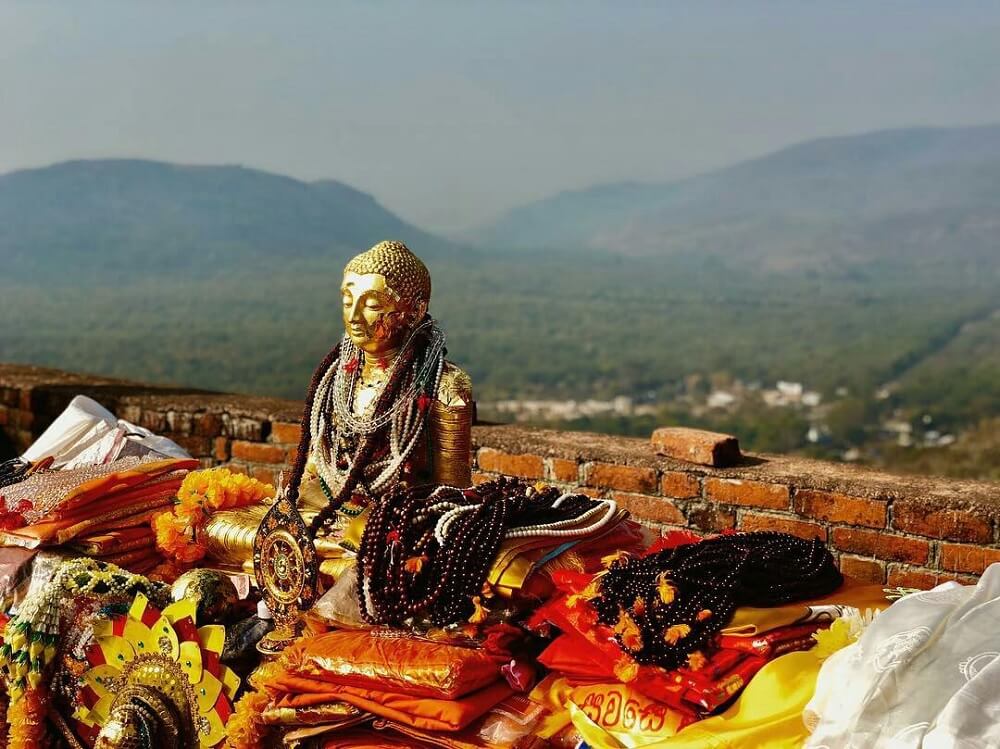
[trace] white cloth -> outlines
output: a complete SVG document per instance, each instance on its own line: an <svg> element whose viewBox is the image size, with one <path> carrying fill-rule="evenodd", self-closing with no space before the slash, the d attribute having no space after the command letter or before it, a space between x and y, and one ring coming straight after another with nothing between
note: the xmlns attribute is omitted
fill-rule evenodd
<svg viewBox="0 0 1000 749"><path fill-rule="evenodd" d="M813 732L806 746L816 749L914 749L983 749L1000 746L1000 563L989 566L976 586L946 583L932 590L905 596L879 615L856 643L833 654L823 665L814 695L803 716Z"/></svg>
<svg viewBox="0 0 1000 749"><path fill-rule="evenodd" d="M67 469L108 463L126 454L139 455L154 453L165 457L190 458L189 454L177 444L142 427L120 419L95 401L85 396L77 395L62 413L28 449L22 457L32 463L50 456L54 458L53 469Z"/></svg>

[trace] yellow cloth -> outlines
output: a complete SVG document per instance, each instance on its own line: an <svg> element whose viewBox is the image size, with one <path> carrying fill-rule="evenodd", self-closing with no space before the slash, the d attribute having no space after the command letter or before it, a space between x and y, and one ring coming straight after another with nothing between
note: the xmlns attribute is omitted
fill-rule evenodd
<svg viewBox="0 0 1000 749"><path fill-rule="evenodd" d="M622 743L588 717L582 708L572 703L568 705L570 719L588 745L597 749L719 749L744 749L748 747L772 749L790 749L802 747L808 735L802 716L804 708L813 694L821 662L814 653L808 651L785 654L766 665L751 681L737 701L725 712L690 725L673 735L647 743Z"/></svg>
<svg viewBox="0 0 1000 749"><path fill-rule="evenodd" d="M843 585L828 595L813 599L766 608L744 607L737 608L730 622L720 632L725 635L754 636L777 628L794 624L808 619L810 606L826 606L835 604L852 606L862 611L866 609L882 610L888 607L889 602L881 585L865 585L854 579L845 576Z"/></svg>

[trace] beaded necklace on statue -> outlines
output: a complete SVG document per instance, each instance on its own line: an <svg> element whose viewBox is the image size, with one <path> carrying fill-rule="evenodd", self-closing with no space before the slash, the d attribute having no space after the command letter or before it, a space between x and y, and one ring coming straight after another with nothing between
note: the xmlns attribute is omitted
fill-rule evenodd
<svg viewBox="0 0 1000 749"><path fill-rule="evenodd" d="M613 500L595 500L584 495L565 494L552 487L536 489L514 479L500 478L467 490L444 486L407 489L397 487L375 500L370 510L358 555L360 610L368 623L401 626L419 619L428 619L438 627L468 621L479 624L486 616L481 601L488 572L504 538L549 537L556 539L582 538L598 532L619 516Z"/></svg>
<svg viewBox="0 0 1000 749"><path fill-rule="evenodd" d="M398 480L404 465L413 452L424 430L429 401L439 384L444 362L445 336L429 317L411 333L400 353L388 367L385 379L375 385L376 392L362 412L356 414L354 406L365 356L346 335L341 343L339 357L320 379L310 414L310 431L317 443L312 456L317 473L332 493L340 492L354 466L355 454L350 448L356 444L359 437L371 437L381 431L385 432L385 446L380 455L372 455L363 469L363 485L369 495L378 494ZM387 388L398 382L398 387L385 407L379 407ZM426 345L418 361L404 354L417 345Z"/></svg>
<svg viewBox="0 0 1000 749"><path fill-rule="evenodd" d="M718 631L728 622L737 606L767 607L829 594L843 582L829 550L817 539L809 541L776 531L727 534L661 551L639 558L619 556L599 578L598 595L590 600L601 623L613 627L618 644L639 663L655 664L671 670L684 664L688 655L709 643Z"/></svg>

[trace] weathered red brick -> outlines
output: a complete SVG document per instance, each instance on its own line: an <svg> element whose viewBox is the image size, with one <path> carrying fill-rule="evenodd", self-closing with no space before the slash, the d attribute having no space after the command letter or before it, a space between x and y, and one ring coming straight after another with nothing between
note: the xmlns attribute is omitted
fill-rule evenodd
<svg viewBox="0 0 1000 749"><path fill-rule="evenodd" d="M223 462L227 461L230 457L229 450L229 440L225 437L222 436L214 438L213 442L213 455L216 460Z"/></svg>
<svg viewBox="0 0 1000 749"><path fill-rule="evenodd" d="M885 528L887 519L887 502L878 500L860 498L834 492L806 489L801 489L796 492L793 502L794 510L802 515L824 521L877 528Z"/></svg>
<svg viewBox="0 0 1000 749"><path fill-rule="evenodd" d="M544 474L544 461L542 457L529 454L511 454L491 448L480 448L477 457L479 470L530 479L541 479Z"/></svg>
<svg viewBox="0 0 1000 749"><path fill-rule="evenodd" d="M552 480L564 483L577 483L579 479L579 465L576 460L572 460L557 458L549 459Z"/></svg>
<svg viewBox="0 0 1000 749"><path fill-rule="evenodd" d="M963 584L975 584L976 577L948 572L944 572L918 567L910 567L901 564L893 563L888 566L887 584L891 587L898 587L917 588L926 590L947 581L957 581Z"/></svg>
<svg viewBox="0 0 1000 749"><path fill-rule="evenodd" d="M882 532L857 528L836 527L832 531L832 543L836 549L887 561L904 562L921 565L926 564L930 556L930 541Z"/></svg>
<svg viewBox="0 0 1000 749"><path fill-rule="evenodd" d="M285 448L267 444L238 440L232 442L231 453L233 458L255 463L264 463L281 464L286 461L287 454Z"/></svg>
<svg viewBox="0 0 1000 749"><path fill-rule="evenodd" d="M213 412L208 412L197 415L194 419L193 429L196 435L211 437L215 437L222 434L224 424L220 415Z"/></svg>
<svg viewBox="0 0 1000 749"><path fill-rule="evenodd" d="M825 528L815 523L774 515L747 511L742 514L739 524L739 529L743 531L774 531L786 533L807 539L818 538L826 542L827 532Z"/></svg>
<svg viewBox="0 0 1000 749"><path fill-rule="evenodd" d="M226 468L235 473L239 473L249 475L249 468L245 464L237 462L230 462L225 465Z"/></svg>
<svg viewBox="0 0 1000 749"><path fill-rule="evenodd" d="M22 388L19 393L18 406L20 410L32 412L33 411L32 402L32 388Z"/></svg>
<svg viewBox="0 0 1000 749"><path fill-rule="evenodd" d="M175 434L170 436L177 444L188 452L193 457L211 457L214 453L214 447L211 440L207 437L191 435L181 435Z"/></svg>
<svg viewBox="0 0 1000 749"><path fill-rule="evenodd" d="M0 405L0 426L6 426L10 423L9 416L9 408Z"/></svg>
<svg viewBox="0 0 1000 749"><path fill-rule="evenodd" d="M251 476L261 481L276 486L276 480L280 471L269 467L256 466L251 469Z"/></svg>
<svg viewBox="0 0 1000 749"><path fill-rule="evenodd" d="M654 431L651 437L652 446L658 453L681 460L717 467L729 466L737 464L741 457L738 441L734 436L702 430L682 427L664 427Z"/></svg>
<svg viewBox="0 0 1000 749"><path fill-rule="evenodd" d="M493 480L495 476L488 474L480 472L472 472L472 479L473 485L477 485Z"/></svg>
<svg viewBox="0 0 1000 749"><path fill-rule="evenodd" d="M673 503L669 499L647 495L614 491L611 496L620 507L627 510L636 518L654 523L684 526L687 521L682 511Z"/></svg>
<svg viewBox="0 0 1000 749"><path fill-rule="evenodd" d="M1000 549L964 544L943 543L940 547L939 565L944 569L959 572L963 572L981 575L987 566L1000 561Z"/></svg>
<svg viewBox="0 0 1000 749"><path fill-rule="evenodd" d="M161 433L166 431L167 426L165 413L144 409L141 414L139 421L139 425L157 433Z"/></svg>
<svg viewBox="0 0 1000 749"><path fill-rule="evenodd" d="M840 557L840 570L844 575L866 583L883 584L886 579L885 562L845 554Z"/></svg>
<svg viewBox="0 0 1000 749"><path fill-rule="evenodd" d="M716 505L705 503L694 503L688 506L687 514L689 526L693 529L709 533L716 533L736 527L736 514L734 510Z"/></svg>
<svg viewBox="0 0 1000 749"><path fill-rule="evenodd" d="M705 483L705 495L707 499L719 502L772 509L788 510L790 504L790 489L787 485L746 480L732 479L706 478Z"/></svg>
<svg viewBox="0 0 1000 749"><path fill-rule="evenodd" d="M654 493L657 488L657 477L655 469L596 462L588 466L586 472L586 482L588 486L598 487L636 493Z"/></svg>
<svg viewBox="0 0 1000 749"><path fill-rule="evenodd" d="M992 541L993 532L989 517L984 513L974 509L944 508L935 508L927 502L900 500L894 503L892 524L895 529L914 534L936 538L976 543L987 543Z"/></svg>
<svg viewBox="0 0 1000 749"><path fill-rule="evenodd" d="M299 423L285 422L273 422L271 426L271 440L276 443L291 445L298 445L301 438L301 426Z"/></svg>
<svg viewBox="0 0 1000 749"><path fill-rule="evenodd" d="M699 476L681 471L665 471L661 477L660 486L661 493L665 496L680 499L699 497L701 493L701 482Z"/></svg>

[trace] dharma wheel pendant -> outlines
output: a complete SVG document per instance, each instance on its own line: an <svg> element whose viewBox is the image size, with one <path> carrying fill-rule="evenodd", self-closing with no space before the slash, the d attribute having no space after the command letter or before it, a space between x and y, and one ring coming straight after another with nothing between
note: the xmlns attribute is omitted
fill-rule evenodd
<svg viewBox="0 0 1000 749"><path fill-rule="evenodd" d="M258 643L258 651L267 654L279 653L300 634L303 626L300 615L315 602L318 565L314 543L297 509L284 497L280 497L262 519L254 540L253 551L254 571L258 585L274 618L275 628Z"/></svg>

